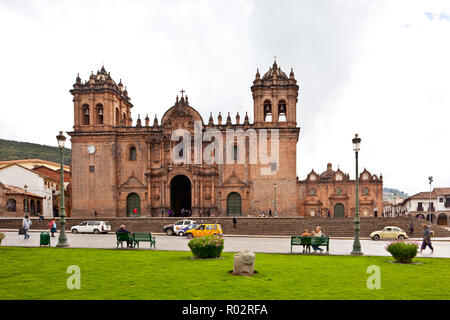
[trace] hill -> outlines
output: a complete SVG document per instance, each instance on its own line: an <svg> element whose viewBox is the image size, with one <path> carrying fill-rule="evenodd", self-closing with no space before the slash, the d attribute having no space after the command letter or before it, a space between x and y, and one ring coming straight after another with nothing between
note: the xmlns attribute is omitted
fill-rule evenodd
<svg viewBox="0 0 450 320"><path fill-rule="evenodd" d="M31 143L6 140L0 139L0 161L12 160L27 159L39 159L60 163L60 152L58 147L49 146ZM67 148L63 149L63 157L65 165L70 165L71 159L71 150Z"/></svg>
<svg viewBox="0 0 450 320"><path fill-rule="evenodd" d="M397 189L393 188L383 188L383 201L389 201L394 200L395 197L404 199L406 198L410 196L406 193Z"/></svg>

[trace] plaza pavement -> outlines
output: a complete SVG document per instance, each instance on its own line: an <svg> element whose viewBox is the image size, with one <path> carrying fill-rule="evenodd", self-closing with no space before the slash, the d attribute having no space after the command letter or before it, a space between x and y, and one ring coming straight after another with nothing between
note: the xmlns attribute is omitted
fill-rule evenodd
<svg viewBox="0 0 450 320"><path fill-rule="evenodd" d="M224 252L238 252L245 249L260 253L290 253L290 238L283 236L225 236ZM114 233L104 234L75 234L67 233L68 242L71 248L89 248L112 249L116 249L116 237ZM162 234L154 234L156 238L156 250L177 251L189 251L188 245L189 239L184 237L170 236ZM30 232L30 238L26 240L15 231L0 230L7 236L3 240L1 246L10 246L39 247L39 240L40 230L35 230ZM432 254L428 248L421 254L416 257L429 257L450 258L450 238L431 239L436 252ZM361 239L362 252L367 256L391 256L384 248L389 241L375 241L368 239ZM349 238L330 238L330 255L348 255L352 252L353 239ZM140 243L140 249L123 249L126 250L148 250L150 243ZM56 233L54 238L51 238L51 247L56 246L59 233ZM302 250L302 246L293 246L293 253L300 253ZM414 239L420 243L422 239Z"/></svg>

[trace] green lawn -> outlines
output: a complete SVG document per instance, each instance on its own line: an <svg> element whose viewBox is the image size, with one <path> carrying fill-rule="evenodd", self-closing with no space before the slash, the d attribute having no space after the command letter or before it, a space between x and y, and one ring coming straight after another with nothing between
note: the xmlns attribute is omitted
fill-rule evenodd
<svg viewBox="0 0 450 320"><path fill-rule="evenodd" d="M389 263L393 258L386 257L316 256L272 254L256 254L256 274L251 278L234 276L229 273L233 266L233 253L223 253L224 259L208 260L192 260L190 252L175 252L140 250L119 250L0 247L0 299L202 299L261 299L265 300L282 299L450 299L450 259L427 258L414 260L422 263L418 265L401 265ZM81 270L81 290L68 290L65 282L69 276L66 272L68 265L78 265ZM378 265L381 271L381 289L367 289L366 282L369 276L366 272L369 265Z"/></svg>

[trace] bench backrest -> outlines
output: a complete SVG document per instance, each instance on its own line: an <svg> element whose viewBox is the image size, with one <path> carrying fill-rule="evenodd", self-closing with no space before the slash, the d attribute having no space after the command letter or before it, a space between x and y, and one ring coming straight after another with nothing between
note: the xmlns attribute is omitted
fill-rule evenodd
<svg viewBox="0 0 450 320"><path fill-rule="evenodd" d="M301 243L301 237L297 236L291 236L291 245L300 245Z"/></svg>
<svg viewBox="0 0 450 320"><path fill-rule="evenodd" d="M321 237L311 237L311 244L313 245L317 245L328 244L329 238L330 237L319 236Z"/></svg>
<svg viewBox="0 0 450 320"><path fill-rule="evenodd" d="M133 234L135 240L151 240L152 238L151 233L138 233L138 232Z"/></svg>
<svg viewBox="0 0 450 320"><path fill-rule="evenodd" d="M116 232L116 237L118 241L124 241L131 240L129 239L133 237L128 233L124 232Z"/></svg>

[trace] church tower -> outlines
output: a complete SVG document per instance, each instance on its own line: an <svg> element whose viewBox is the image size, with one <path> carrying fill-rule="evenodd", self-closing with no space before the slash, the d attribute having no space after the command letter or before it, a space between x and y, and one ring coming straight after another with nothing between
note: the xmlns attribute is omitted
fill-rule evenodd
<svg viewBox="0 0 450 320"><path fill-rule="evenodd" d="M299 88L292 69L288 78L275 61L272 66L261 79L258 69L251 89L253 94L254 106L254 122L257 127L296 127L296 106L298 99L298 92Z"/></svg>
<svg viewBox="0 0 450 320"><path fill-rule="evenodd" d="M123 86L121 81L117 85L103 66L99 72L95 75L91 73L89 80L82 83L78 74L72 90L69 90L73 96L74 108L74 131L110 130L114 127L123 126L132 126L131 111L132 105L127 91Z"/></svg>

